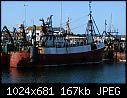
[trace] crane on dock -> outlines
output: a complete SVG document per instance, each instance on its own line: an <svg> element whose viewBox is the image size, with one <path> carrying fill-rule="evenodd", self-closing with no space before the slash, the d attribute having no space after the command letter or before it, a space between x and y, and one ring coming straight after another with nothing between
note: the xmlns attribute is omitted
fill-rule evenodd
<svg viewBox="0 0 127 98"><path fill-rule="evenodd" d="M9 42L11 42L11 44L14 44L14 41L12 37L11 33L8 29L7 26L4 26L2 30L3 31L1 31L3 36L2 37L2 41L6 41L3 39L8 39ZM4 33L4 34L3 35L3 33Z"/></svg>

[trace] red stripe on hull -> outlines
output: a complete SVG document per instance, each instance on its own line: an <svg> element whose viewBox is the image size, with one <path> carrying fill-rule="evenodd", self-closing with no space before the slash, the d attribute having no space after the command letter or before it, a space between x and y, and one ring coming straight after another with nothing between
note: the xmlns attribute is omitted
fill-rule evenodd
<svg viewBox="0 0 127 98"><path fill-rule="evenodd" d="M28 62L29 62L30 53L22 51L23 52L12 52L10 59L10 67L17 67Z"/></svg>
<svg viewBox="0 0 127 98"><path fill-rule="evenodd" d="M26 52L16 52L12 53L12 55L10 61L10 66L13 67L38 67L46 65L52 65L50 66L61 64L67 64L82 63L88 63L90 62L94 63L102 61L102 56L104 48L102 49L100 49L87 52L81 53L64 54L39 54L37 58L37 60L34 64L30 63L30 53Z"/></svg>

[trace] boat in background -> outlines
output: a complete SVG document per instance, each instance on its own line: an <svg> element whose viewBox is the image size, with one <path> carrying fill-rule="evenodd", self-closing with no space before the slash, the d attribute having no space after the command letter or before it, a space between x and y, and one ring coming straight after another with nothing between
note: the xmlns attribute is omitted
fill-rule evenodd
<svg viewBox="0 0 127 98"><path fill-rule="evenodd" d="M11 51L13 51L14 46L13 48L14 42L14 41L11 35L12 32L9 31L7 27L8 26L4 26L1 32L1 42L2 40L1 45L1 52L0 50L1 56L1 63L2 67L9 67L10 63L10 59Z"/></svg>

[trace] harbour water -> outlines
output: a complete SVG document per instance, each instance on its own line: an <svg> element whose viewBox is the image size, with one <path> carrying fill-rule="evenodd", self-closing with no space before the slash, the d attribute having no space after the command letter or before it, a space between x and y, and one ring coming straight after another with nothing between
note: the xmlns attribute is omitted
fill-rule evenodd
<svg viewBox="0 0 127 98"><path fill-rule="evenodd" d="M104 63L96 65L95 64L91 65L78 65L72 66L74 65L68 66L54 66L50 67L34 68L17 68L19 69L13 68L9 68L11 69L4 68L2 71L2 83L120 83L125 84L126 82L125 73L126 75L125 67L125 63L121 62L117 62L119 63Z"/></svg>

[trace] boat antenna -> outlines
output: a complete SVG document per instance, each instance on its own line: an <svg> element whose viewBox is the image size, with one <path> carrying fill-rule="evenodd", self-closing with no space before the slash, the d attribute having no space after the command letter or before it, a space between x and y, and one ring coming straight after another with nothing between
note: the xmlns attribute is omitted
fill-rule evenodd
<svg viewBox="0 0 127 98"><path fill-rule="evenodd" d="M60 24L60 32L61 34L62 24L62 0L61 3L61 13Z"/></svg>
<svg viewBox="0 0 127 98"><path fill-rule="evenodd" d="M91 21L91 12L92 14L91 7L91 1L89 1L89 6L90 14L89 12L90 18Z"/></svg>
<svg viewBox="0 0 127 98"><path fill-rule="evenodd" d="M29 5L24 4L25 10L25 27L26 25L26 7Z"/></svg>
<svg viewBox="0 0 127 98"><path fill-rule="evenodd" d="M106 32L106 26L107 24L105 19L105 21L105 34Z"/></svg>
<svg viewBox="0 0 127 98"><path fill-rule="evenodd" d="M110 29L110 34L112 31L112 12L111 14L111 18Z"/></svg>

